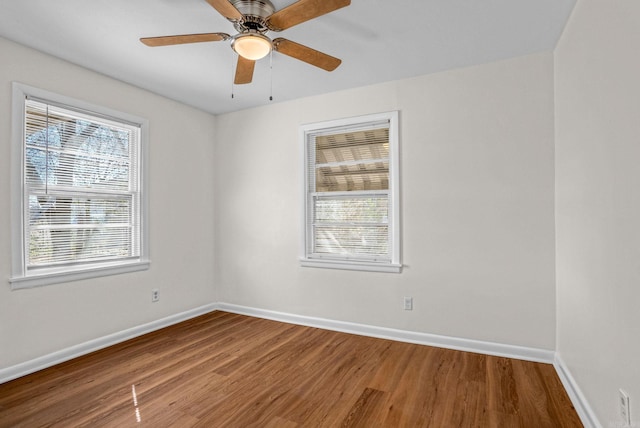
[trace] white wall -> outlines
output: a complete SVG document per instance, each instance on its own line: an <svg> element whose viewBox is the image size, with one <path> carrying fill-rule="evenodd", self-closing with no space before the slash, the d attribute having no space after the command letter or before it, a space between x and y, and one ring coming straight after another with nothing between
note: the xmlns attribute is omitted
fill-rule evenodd
<svg viewBox="0 0 640 428"><path fill-rule="evenodd" d="M0 286L0 370L81 343L207 304L215 301L213 282L213 232L214 210L212 189L213 169L214 118L210 115L43 54L0 38L0 278L3 282ZM11 84L12 80L147 118L150 122L150 150L151 178L150 187L151 269L147 271L55 285L25 290L11 291L8 281L10 274L10 209L8 203L10 192L10 158ZM161 302L151 304L151 288L160 288ZM186 213L193 217L187 220Z"/></svg>
<svg viewBox="0 0 640 428"><path fill-rule="evenodd" d="M246 110L217 117L216 152L216 283L223 302L303 315L552 350L555 346L553 55L548 52L500 62ZM298 267L302 197L299 128L300 124L391 110L400 110L404 273L398 274L369 273ZM414 296L414 311L402 311L402 296Z"/></svg>
<svg viewBox="0 0 640 428"><path fill-rule="evenodd" d="M603 426L619 426L617 392L620 387L630 393L635 426L640 426L640 125L640 3L636 0L579 0L555 53L556 71L556 164L557 284L558 312L557 349Z"/></svg>

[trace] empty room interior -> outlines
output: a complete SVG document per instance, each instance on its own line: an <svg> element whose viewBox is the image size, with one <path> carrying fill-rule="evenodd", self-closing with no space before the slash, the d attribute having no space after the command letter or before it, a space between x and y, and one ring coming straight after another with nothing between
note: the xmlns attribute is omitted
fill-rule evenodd
<svg viewBox="0 0 640 428"><path fill-rule="evenodd" d="M274 0L7 1L0 4L0 426L375 426L640 427L640 4L635 0L362 1ZM259 58L242 50L265 47Z"/></svg>

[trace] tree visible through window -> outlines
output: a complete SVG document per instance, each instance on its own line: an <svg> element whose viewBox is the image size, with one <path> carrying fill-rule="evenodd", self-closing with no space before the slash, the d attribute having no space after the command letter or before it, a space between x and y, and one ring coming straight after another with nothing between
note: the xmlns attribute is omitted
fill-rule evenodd
<svg viewBox="0 0 640 428"><path fill-rule="evenodd" d="M142 252L142 199L140 169L141 125L27 96L23 105L22 180L23 184L22 231L22 273L18 277L68 271L140 261Z"/></svg>
<svg viewBox="0 0 640 428"><path fill-rule="evenodd" d="M135 184L130 190L130 158L135 162L135 151L138 130L130 127L115 126L104 121L91 121L80 118L72 112L52 107L37 101L27 100L26 105L25 145L26 175L26 189L28 193L28 237L29 243L28 268L72 262L84 262L96 260L137 256L136 239L132 224L135 192Z"/></svg>

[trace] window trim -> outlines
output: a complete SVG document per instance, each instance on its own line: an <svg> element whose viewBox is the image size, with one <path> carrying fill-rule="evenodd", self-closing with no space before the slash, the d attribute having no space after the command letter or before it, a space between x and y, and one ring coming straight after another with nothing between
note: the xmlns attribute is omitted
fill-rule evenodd
<svg viewBox="0 0 640 428"><path fill-rule="evenodd" d="M12 120L11 143L11 199L11 276L9 280L12 290L46 285L149 269L150 264L149 253L149 194L148 190L149 174L149 157L148 146L149 124L147 119L93 104L16 82L12 82ZM24 161L23 157L25 109L24 104L27 97L36 98L77 110L82 110L140 126L140 203L141 232L140 247L140 256L133 260L99 262L75 268L61 267L44 269L36 273L26 274L23 233L24 229Z"/></svg>
<svg viewBox="0 0 640 428"><path fill-rule="evenodd" d="M398 111L386 112L300 125L299 136L302 147L300 151L302 182L302 203L303 201L301 228L300 251L301 256L299 260L302 267L312 267L364 271L398 273L402 271L401 255L400 202L399 115ZM310 257L308 251L310 238L308 221L310 208L308 203L309 193L308 156L308 135L332 128L339 128L343 127L354 128L361 126L384 121L389 121L389 187L388 191L389 203L389 219L388 223L390 243L389 242L390 262L380 262L349 259Z"/></svg>

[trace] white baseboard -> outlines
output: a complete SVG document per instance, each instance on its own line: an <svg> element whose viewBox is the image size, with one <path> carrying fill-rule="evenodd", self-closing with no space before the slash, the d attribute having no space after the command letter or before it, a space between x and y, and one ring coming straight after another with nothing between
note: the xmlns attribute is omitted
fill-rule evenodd
<svg viewBox="0 0 640 428"><path fill-rule="evenodd" d="M585 428L603 428L594 412L558 352L555 355L554 366L560 379Z"/></svg>
<svg viewBox="0 0 640 428"><path fill-rule="evenodd" d="M77 345L22 363L2 369L0 369L0 384L37 371L72 359L95 351L142 335L210 312L217 309L217 304L209 304L148 323L99 338Z"/></svg>
<svg viewBox="0 0 640 428"><path fill-rule="evenodd" d="M453 337L367 325L298 315L261 309L224 303L219 303L216 308L223 311L289 323L360 335L451 349L537 362L553 364L555 351L527 347Z"/></svg>

